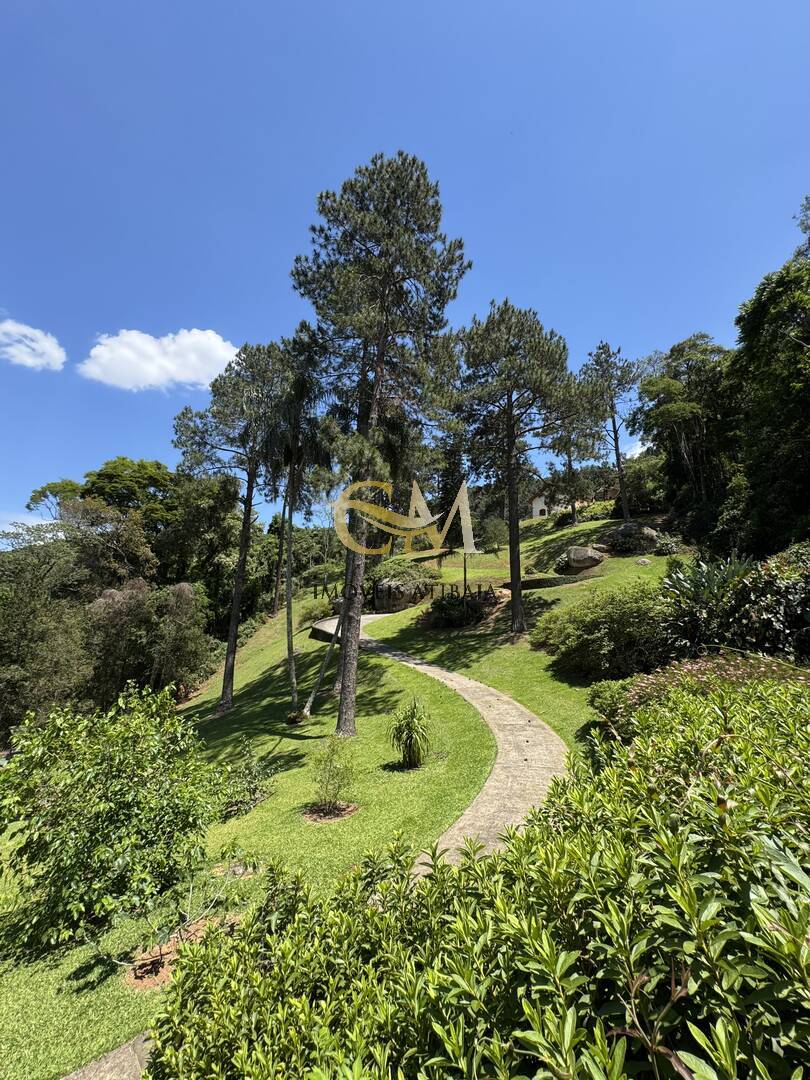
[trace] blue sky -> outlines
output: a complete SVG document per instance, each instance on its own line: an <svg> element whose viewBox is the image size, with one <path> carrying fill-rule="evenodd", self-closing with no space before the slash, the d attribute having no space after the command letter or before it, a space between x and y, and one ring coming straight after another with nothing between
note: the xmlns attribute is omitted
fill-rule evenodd
<svg viewBox="0 0 810 1080"><path fill-rule="evenodd" d="M474 264L450 313L455 325L484 310L493 296L538 309L544 322L567 337L575 367L602 337L640 356L702 329L732 345L736 310L765 272L780 265L799 241L793 217L810 185L809 5L803 0L764 4L747 0L553 4L545 0L371 0L211 3L5 0L0 11L0 137L4 151L0 175L0 401L0 523L19 517L31 489L52 478L76 477L118 453L173 462L171 419L185 403L204 404L203 385L240 342L268 340L290 331L308 309L289 287L289 267L306 243L317 191L336 186L374 152L404 149L424 158L441 187L448 233L462 236Z"/></svg>

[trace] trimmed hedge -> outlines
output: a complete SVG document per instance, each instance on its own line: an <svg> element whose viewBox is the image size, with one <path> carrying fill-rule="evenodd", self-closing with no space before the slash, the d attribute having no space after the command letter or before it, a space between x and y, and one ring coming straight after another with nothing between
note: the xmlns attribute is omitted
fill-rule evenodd
<svg viewBox="0 0 810 1080"><path fill-rule="evenodd" d="M329 897L317 898L297 879L270 872L266 900L236 928L210 930L202 942L184 947L157 1026L149 1070L151 1077L288 1078L493 1078L563 1077L614 1080L628 1076L797 1078L810 1056L810 876L810 799L805 768L810 746L810 692L798 684L761 683L700 696L678 689L638 714L634 744L595 743L594 764L575 757L568 778L556 781L545 805L500 853L479 859L467 856L458 868L439 863L426 879L413 878L411 857L396 845L384 856L367 858Z"/></svg>

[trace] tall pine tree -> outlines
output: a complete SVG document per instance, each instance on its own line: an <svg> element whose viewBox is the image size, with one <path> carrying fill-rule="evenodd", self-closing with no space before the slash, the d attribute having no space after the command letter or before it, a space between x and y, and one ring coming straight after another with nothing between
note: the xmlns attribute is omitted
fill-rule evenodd
<svg viewBox="0 0 810 1080"><path fill-rule="evenodd" d="M512 632L516 634L526 630L522 599L519 531L520 509L519 479L521 462L531 449L547 446L550 438L558 432L564 406L564 392L567 380L567 344L555 331L544 329L535 310L515 308L508 300L497 306L493 300L487 318L482 321L475 319L463 336L464 368L464 408L469 434L469 457L474 472L483 477L505 480L509 545Z"/></svg>
<svg viewBox="0 0 810 1080"><path fill-rule="evenodd" d="M441 230L441 206L438 187L430 178L423 162L400 151L390 159L378 154L343 184L339 192L324 191L316 200L320 221L311 227L311 252L296 258L292 273L295 289L312 302L332 359L332 378L337 389L352 396L351 440L343 440L353 481L376 478L367 471L379 464L379 425L386 398L396 399L403 410L417 412L424 396L438 380L432 345L446 325L445 309L456 294L459 282L467 268L461 239L449 240ZM337 733L346 736L355 734L357 667L366 557L356 552L348 565L346 608L342 637L342 674ZM364 522L354 524L356 540L362 545L367 534Z"/></svg>

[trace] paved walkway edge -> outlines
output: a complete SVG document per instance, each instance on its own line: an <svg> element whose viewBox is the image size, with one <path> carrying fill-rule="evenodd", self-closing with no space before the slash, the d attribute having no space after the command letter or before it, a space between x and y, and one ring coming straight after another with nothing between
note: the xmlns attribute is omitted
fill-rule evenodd
<svg viewBox="0 0 810 1080"><path fill-rule="evenodd" d="M364 628L368 623L385 616L381 614L362 615L360 644L365 649L394 659L431 677L451 688L473 705L492 731L496 742L496 758L491 771L475 799L438 840L439 848L447 850L447 861L458 861L460 848L466 838L475 838L488 850L496 849L506 828L520 824L531 809L544 800L553 778L564 774L568 749L562 739L535 714L503 693L478 681L413 656L367 635ZM313 636L329 639L338 620L332 618L315 623Z"/></svg>

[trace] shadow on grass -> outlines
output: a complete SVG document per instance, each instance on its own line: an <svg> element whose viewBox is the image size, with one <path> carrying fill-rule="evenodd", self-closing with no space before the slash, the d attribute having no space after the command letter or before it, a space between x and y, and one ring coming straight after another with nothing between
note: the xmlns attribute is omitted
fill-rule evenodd
<svg viewBox="0 0 810 1080"><path fill-rule="evenodd" d="M209 699L189 707L184 714L195 723L211 755L219 761L229 761L239 754L239 739L275 738L275 745L265 752L278 772L300 767L306 759L309 743L323 738L323 720L336 718L337 701L329 694L335 673L335 658L331 662L315 705L313 718L292 724L288 718L291 707L287 663L285 658L275 662L254 678L240 686L234 695L234 707L226 713L217 713L217 701ZM361 653L357 684L363 689L357 700L358 719L365 715L375 715L386 711L391 692L384 684L383 673L373 668L383 666L378 659ZM296 664L300 702L305 701L316 678L325 645L297 655ZM287 749L279 749L284 742Z"/></svg>
<svg viewBox="0 0 810 1080"><path fill-rule="evenodd" d="M129 959L128 954L121 954L116 958L99 953L95 953L80 962L67 976L66 983L66 991L77 994L97 989L111 977L121 972L125 961ZM122 962L117 964L116 959Z"/></svg>

